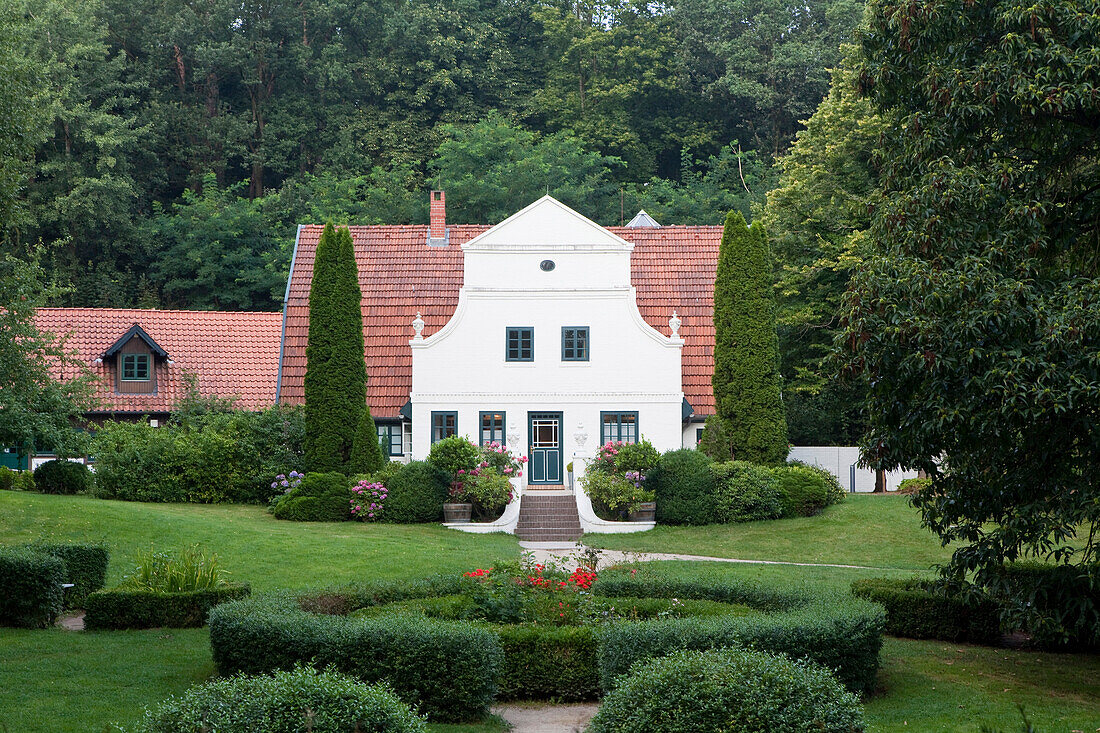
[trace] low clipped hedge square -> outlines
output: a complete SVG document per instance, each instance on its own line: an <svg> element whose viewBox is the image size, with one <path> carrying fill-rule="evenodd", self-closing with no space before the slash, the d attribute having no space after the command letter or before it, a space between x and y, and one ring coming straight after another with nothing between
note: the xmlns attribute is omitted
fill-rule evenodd
<svg viewBox="0 0 1100 733"><path fill-rule="evenodd" d="M30 628L45 628L51 625L63 609L63 592L62 585L65 581L65 563L57 557L29 547L0 547L0 625Z"/></svg>
<svg viewBox="0 0 1100 733"><path fill-rule="evenodd" d="M559 627L506 626L498 631L504 652L504 662L500 685L500 699L534 698L573 701L597 699L600 692L597 640L595 630L591 626Z"/></svg>
<svg viewBox="0 0 1100 733"><path fill-rule="evenodd" d="M915 578L907 579L872 578L854 581L851 588L854 595L882 605L886 611L886 630L890 635L918 639L935 639L947 641L986 644L996 641L1000 633L1000 614L998 606L990 600L971 602L950 596L943 592L932 589L927 581Z"/></svg>
<svg viewBox="0 0 1100 733"><path fill-rule="evenodd" d="M28 546L33 549L59 558L65 565L64 582L73 584L72 588L66 589L64 599L65 606L69 608L80 608L89 594L102 588L105 584L110 552L105 546L92 544L67 544L38 542Z"/></svg>
<svg viewBox="0 0 1100 733"><path fill-rule="evenodd" d="M369 683L386 681L403 701L418 705L421 712L442 723L481 719L488 711L497 689L503 658L500 639L493 631L465 622L450 622L410 616L383 616L372 619L303 612L302 607L318 607L287 594L275 594L220 605L210 614L210 632L214 661L220 675L240 673L256 674L291 669L298 663L309 663L322 668L329 665Z"/></svg>
<svg viewBox="0 0 1100 733"><path fill-rule="evenodd" d="M85 629L137 629L166 627L173 628L200 627L204 625L211 610L219 604L244 598L250 594L249 584L229 584L218 588L193 591L171 592L119 588L91 593L85 601Z"/></svg>

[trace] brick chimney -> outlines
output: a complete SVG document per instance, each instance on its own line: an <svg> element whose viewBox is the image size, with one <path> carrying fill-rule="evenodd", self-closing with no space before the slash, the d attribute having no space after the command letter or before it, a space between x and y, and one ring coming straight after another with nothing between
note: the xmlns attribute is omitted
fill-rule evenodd
<svg viewBox="0 0 1100 733"><path fill-rule="evenodd" d="M445 194L443 190L433 190L430 194L430 223L428 241L429 246L446 246L449 239L448 232L446 227Z"/></svg>

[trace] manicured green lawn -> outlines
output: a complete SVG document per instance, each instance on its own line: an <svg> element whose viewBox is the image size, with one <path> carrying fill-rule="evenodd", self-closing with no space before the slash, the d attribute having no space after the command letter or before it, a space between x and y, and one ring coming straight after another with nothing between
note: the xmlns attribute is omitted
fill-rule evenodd
<svg viewBox="0 0 1100 733"><path fill-rule="evenodd" d="M257 589L322 586L369 578L417 578L437 572L457 572L518 554L514 537L467 535L433 526L284 523L255 507L140 504L0 491L0 543L16 543L43 537L59 540L102 540L112 548L111 582L120 578L139 552L149 548L168 549L198 543L217 553L236 578L252 582ZM1016 703L1023 703L1041 733L1100 730L1100 656L1058 655L888 638L883 651L880 691L866 702L867 717L871 733L919 731L977 733L983 723L1010 733L1020 730ZM34 733L104 732L113 723L133 723L145 708L213 674L206 629L105 632L27 631L0 628L0 730ZM821 517L723 528L666 528L644 535L600 538L602 544L665 552L881 566L877 569L722 564L729 574L769 582L844 591L854 578L918 573L947 555L918 525L916 514L901 498L855 496ZM475 726L432 726L433 733L496 733L502 726L490 722ZM709 532L714 544L703 545Z"/></svg>
<svg viewBox="0 0 1100 733"><path fill-rule="evenodd" d="M59 541L104 541L111 550L108 585L116 583L129 571L142 551L180 549L196 543L220 556L221 563L234 580L250 582L255 590L330 586L365 579L417 577L484 566L501 557L516 558L520 550L514 536L499 534L479 536L450 530L438 525L389 525L358 523L301 523L276 520L262 508L254 506L137 503L102 500L84 496L58 496L4 491L0 493L0 544L12 544L46 538Z"/></svg>
<svg viewBox="0 0 1100 733"><path fill-rule="evenodd" d="M920 525L919 512L909 506L906 496L850 494L842 503L829 507L819 516L729 525L694 527L659 526L648 532L633 534L585 535L584 542L593 546L617 550L684 554L731 558L841 564L920 570L949 559L951 550L941 547L938 539Z"/></svg>

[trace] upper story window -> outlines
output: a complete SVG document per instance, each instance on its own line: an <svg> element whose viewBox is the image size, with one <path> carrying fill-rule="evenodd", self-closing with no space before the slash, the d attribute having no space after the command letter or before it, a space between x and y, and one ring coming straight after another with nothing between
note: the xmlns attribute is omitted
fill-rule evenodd
<svg viewBox="0 0 1100 733"><path fill-rule="evenodd" d="M380 444L383 455L392 456L403 456L403 439L402 426L399 424L387 423L377 423L376 426Z"/></svg>
<svg viewBox="0 0 1100 733"><path fill-rule="evenodd" d="M457 412L453 411L435 411L431 412L432 424L431 441L433 444L445 438L457 435Z"/></svg>
<svg viewBox="0 0 1100 733"><path fill-rule="evenodd" d="M612 442L636 443L638 439L638 412L601 412L601 444Z"/></svg>
<svg viewBox="0 0 1100 733"><path fill-rule="evenodd" d="M123 354L121 357L121 381L150 381L150 355L146 354Z"/></svg>
<svg viewBox="0 0 1100 733"><path fill-rule="evenodd" d="M589 327L562 327L562 361L589 361Z"/></svg>
<svg viewBox="0 0 1100 733"><path fill-rule="evenodd" d="M533 327L507 327L506 332L506 361L533 361Z"/></svg>

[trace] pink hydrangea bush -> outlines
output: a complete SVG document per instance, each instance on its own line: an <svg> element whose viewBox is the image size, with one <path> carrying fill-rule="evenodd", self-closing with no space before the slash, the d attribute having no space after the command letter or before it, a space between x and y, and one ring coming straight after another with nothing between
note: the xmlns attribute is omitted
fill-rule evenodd
<svg viewBox="0 0 1100 733"><path fill-rule="evenodd" d="M362 480L352 487L352 496L350 500L352 518L362 521L379 521L383 515L385 502L388 492L383 483L366 480Z"/></svg>

